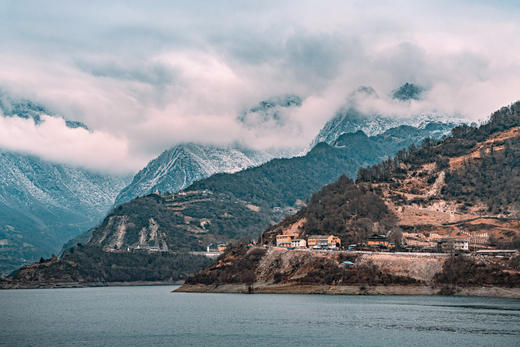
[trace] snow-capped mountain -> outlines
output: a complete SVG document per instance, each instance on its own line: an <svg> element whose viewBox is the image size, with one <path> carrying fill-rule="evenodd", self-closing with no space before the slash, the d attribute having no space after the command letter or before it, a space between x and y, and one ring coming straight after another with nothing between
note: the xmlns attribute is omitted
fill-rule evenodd
<svg viewBox="0 0 520 347"><path fill-rule="evenodd" d="M116 199L116 205L125 202L139 196L143 196L153 192L177 192L188 186L195 181L208 177L216 173L230 173L239 171L252 166L257 166L271 159L273 155L263 152L245 149L238 147L222 147L189 143L178 145L164 152L135 175L131 183L120 192Z"/></svg>
<svg viewBox="0 0 520 347"><path fill-rule="evenodd" d="M130 178L105 174L94 173L86 169L50 162L34 156L2 150L0 148L0 276L5 275L25 263L32 262L44 256L59 252L64 242L96 225L99 221L113 205L116 195L129 182ZM27 100L15 100L0 92L0 114L6 117L19 117L34 120L35 124L41 124L43 115L55 116L43 107ZM67 127L86 127L82 122L66 121Z"/></svg>
<svg viewBox="0 0 520 347"><path fill-rule="evenodd" d="M431 123L441 123L452 126L445 128L445 135L449 134L449 129L454 126L462 123L463 120L451 115L446 115L435 113L423 114L419 114L411 116L390 116L382 114L366 114L358 110L355 101L349 100L348 105L340 109L333 118L325 124L311 144L311 148L319 142L324 142L331 144L340 136L345 133L354 133L360 130L364 132L367 136L374 136L382 133L389 129L403 125L408 125L422 129ZM393 92L392 98L400 102L408 102L411 100L418 100L423 92L423 88L410 83L406 83ZM372 87L361 87L350 96L354 99L360 95L374 97L379 97Z"/></svg>
<svg viewBox="0 0 520 347"><path fill-rule="evenodd" d="M116 205L153 192L168 193L178 192L196 181L210 176L216 173L233 173L253 166L257 166L275 157L289 157L299 153L302 149L278 149L274 148L266 151L258 151L250 149L245 149L238 146L218 146L189 143L175 146L165 151L134 176L133 181L121 191L116 200ZM298 107L302 106L302 99L298 96L289 94L284 96L274 97L261 101L256 105L245 110L236 119L246 128L261 128L268 129L281 126L288 121L286 111L293 107Z"/></svg>
<svg viewBox="0 0 520 347"><path fill-rule="evenodd" d="M37 260L41 256L47 256L60 250L64 242L96 225L111 207L117 194L128 182L128 178L93 173L86 170L48 162L35 157L16 153L0 152L0 274L6 275L10 271L25 263Z"/></svg>

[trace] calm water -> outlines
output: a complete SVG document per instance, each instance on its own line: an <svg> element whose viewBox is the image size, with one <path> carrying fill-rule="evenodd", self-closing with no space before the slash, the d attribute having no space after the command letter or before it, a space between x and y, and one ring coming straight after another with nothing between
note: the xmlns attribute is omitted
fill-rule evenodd
<svg viewBox="0 0 520 347"><path fill-rule="evenodd" d="M170 293L174 287L162 286L126 287L38 290L18 290L0 291L0 344L11 346L26 345L42 346L85 345L127 346L132 345L219 345L223 346L288 345L342 345L397 346L410 345L433 346L447 345L498 346L520 346L520 300L478 298L383 296L270 295L208 294Z"/></svg>

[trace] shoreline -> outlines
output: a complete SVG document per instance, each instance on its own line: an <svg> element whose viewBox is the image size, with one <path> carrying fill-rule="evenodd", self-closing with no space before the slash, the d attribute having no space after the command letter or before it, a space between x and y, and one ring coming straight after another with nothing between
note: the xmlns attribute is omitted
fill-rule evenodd
<svg viewBox="0 0 520 347"><path fill-rule="evenodd" d="M189 285L185 284L173 291L177 293L230 293L253 294L314 294L337 295L399 295L454 296L490 297L520 299L520 288L513 288L489 286L469 287L456 287L451 294L442 293L443 288L424 285L420 286L414 285L389 285L385 286L381 285L376 286L360 285L339 286L329 285L298 285L288 284L284 285L266 284L253 284L251 288L244 284L202 285L204 284Z"/></svg>
<svg viewBox="0 0 520 347"><path fill-rule="evenodd" d="M18 283L0 282L0 290L30 289L52 289L75 288L105 287L139 286L159 286L178 285L182 285L185 281L132 281L128 282L28 282Z"/></svg>

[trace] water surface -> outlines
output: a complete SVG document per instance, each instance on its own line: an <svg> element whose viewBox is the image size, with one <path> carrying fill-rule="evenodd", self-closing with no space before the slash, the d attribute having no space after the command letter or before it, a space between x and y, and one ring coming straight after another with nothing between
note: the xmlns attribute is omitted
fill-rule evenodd
<svg viewBox="0 0 520 347"><path fill-rule="evenodd" d="M141 287L121 287L65 289L9 290L0 291L0 344L11 346L31 345L38 346L92 345L100 346L187 345L241 346L274 345L307 345L392 346L415 345L428 346L451 345L494 346L520 346L520 300L508 299L458 297L287 295L204 294L186 293L171 293L173 286L145 286Z"/></svg>

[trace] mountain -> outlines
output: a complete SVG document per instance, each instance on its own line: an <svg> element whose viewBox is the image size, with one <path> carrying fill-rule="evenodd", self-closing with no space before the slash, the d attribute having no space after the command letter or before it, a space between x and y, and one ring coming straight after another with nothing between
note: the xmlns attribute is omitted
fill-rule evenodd
<svg viewBox="0 0 520 347"><path fill-rule="evenodd" d="M53 163L31 155L0 150L0 275L6 275L23 264L33 262L43 256L48 256L53 253L58 253L64 242L96 225L112 205L117 194L128 182L130 178L96 173L85 169L61 164ZM0 108L4 117L32 118L37 125L44 121L40 116L52 114L43 107L28 101L13 100L4 94L0 94ZM69 127L86 127L83 123L67 121Z"/></svg>
<svg viewBox="0 0 520 347"><path fill-rule="evenodd" d="M203 249L210 243L239 239L245 237L255 237L261 229L302 205L318 189L343 174L354 177L360 167L375 164L395 154L398 150L413 144L418 144L426 137L442 135L450 125L432 124L422 129L406 126L395 128L377 136L369 137L361 132L342 135L332 146L324 143L318 144L305 156L288 159L274 159L262 165L234 173L219 173L195 182L178 194L153 195L137 199L117 207L93 233L90 243L109 249L159 248L166 251L180 249L194 250Z"/></svg>
<svg viewBox="0 0 520 347"><path fill-rule="evenodd" d="M441 240L468 239L472 249L520 249L520 101L492 114L489 122L477 128L464 125L453 129L450 137L439 140L429 140L401 151L393 158L376 165L359 170L356 182L344 176L313 195L308 205L278 224L267 229L260 238L263 243L275 244L276 235L294 234L296 238L306 239L311 235L334 235L340 238L342 246L354 244L365 250L375 250L365 245L374 233L392 242L401 250L434 251ZM387 252L323 252L310 250L306 252L255 247L249 249L243 244L235 244L218 261L200 273L188 279L182 291L250 291L269 292L431 294L492 295L520 297L520 254L512 252L510 258L481 254L455 256L420 254L395 254Z"/></svg>
<svg viewBox="0 0 520 347"><path fill-rule="evenodd" d="M456 117L436 113L426 114L419 114L411 116L392 116L381 114L368 114L360 111L357 105L357 98L366 98L364 97L378 98L376 91L370 87L361 87L351 94L347 104L338 111L335 116L324 125L312 143L313 146L320 142L332 143L340 136L345 133L354 133L360 130L370 136L378 135L389 129L403 125L407 125L419 128L423 128L430 123L441 123L453 127L462 123L462 121ZM400 101L406 101L418 97L422 91L422 88L406 82L403 86L394 91L393 98ZM443 135L449 134L449 129Z"/></svg>
<svg viewBox="0 0 520 347"><path fill-rule="evenodd" d="M438 133L437 125L423 129L408 127L393 129L377 137L369 137L362 133L341 136L335 145L320 143L304 156L287 159L274 159L262 165L234 173L220 173L194 183L183 191L173 194L153 194L135 199L114 208L100 225L92 230L92 236L86 246L87 252L103 254L93 250L103 250L108 256L113 253L131 254L146 251L159 254L203 250L208 244L235 240L256 238L262 230L301 208L314 192L343 174L354 178L360 166L379 162L397 151L400 144L419 143L425 136ZM45 271L41 278L63 278L63 263L69 260L75 247L65 252L62 258L54 260L42 267ZM23 268L16 278L37 280L38 270L30 275ZM127 269L127 276L137 276L135 270ZM110 281L112 277L108 276L103 280ZM82 266L76 259L74 263L78 266Z"/></svg>
<svg viewBox="0 0 520 347"><path fill-rule="evenodd" d="M5 117L17 117L25 119L32 119L36 125L41 124L43 115L46 115L56 117L60 117L41 105L25 99L14 98L1 89L0 90L0 114ZM80 127L88 130L88 127L84 123L77 121L65 119L66 125L71 128L76 128Z"/></svg>
<svg viewBox="0 0 520 347"><path fill-rule="evenodd" d="M130 184L121 190L115 201L116 205L129 201L136 197L147 195L153 192L168 193L177 192L185 188L195 181L208 177L215 173L224 172L233 173L263 163L273 157L267 153L235 147L222 147L189 143L176 146L163 152L160 156L148 163L146 167L137 173Z"/></svg>
<svg viewBox="0 0 520 347"><path fill-rule="evenodd" d="M292 108L302 106L303 99L296 95L286 95L284 96L274 97L260 102L256 105L244 111L239 115L238 119L245 127L252 128L262 126L279 126L284 124L288 121L286 112Z"/></svg>
<svg viewBox="0 0 520 347"><path fill-rule="evenodd" d="M406 82L405 84L393 91L392 96L393 98L401 101L418 100L419 100L421 95L424 90L423 88L412 83L410 83Z"/></svg>
<svg viewBox="0 0 520 347"><path fill-rule="evenodd" d="M295 151L283 149L266 151L260 151L249 149L239 146L219 146L188 143L178 145L165 151L159 156L147 164L147 166L137 173L131 183L120 192L116 199L116 205L129 201L135 198L155 192L162 193L174 193L182 190L194 182L210 176L216 173L233 173L251 167L257 166L274 158L293 156ZM302 99L295 95L285 95L264 100L240 113L237 119L245 128L256 128L261 127L268 128L281 126L287 122L286 111L294 107L301 107Z"/></svg>

